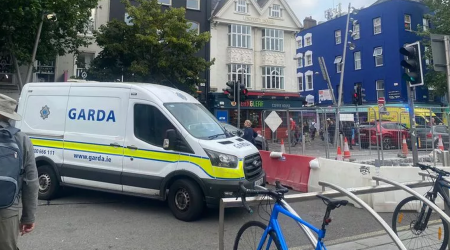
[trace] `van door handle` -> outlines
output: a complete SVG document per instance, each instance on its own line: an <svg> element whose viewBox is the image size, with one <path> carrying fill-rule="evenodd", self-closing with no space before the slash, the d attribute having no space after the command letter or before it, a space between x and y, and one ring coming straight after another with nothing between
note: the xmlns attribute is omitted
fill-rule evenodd
<svg viewBox="0 0 450 250"><path fill-rule="evenodd" d="M131 146L127 146L127 148L133 150L137 150L138 148L136 146L132 145Z"/></svg>
<svg viewBox="0 0 450 250"><path fill-rule="evenodd" d="M120 147L120 145L116 142L112 143L110 143L110 146L116 147Z"/></svg>

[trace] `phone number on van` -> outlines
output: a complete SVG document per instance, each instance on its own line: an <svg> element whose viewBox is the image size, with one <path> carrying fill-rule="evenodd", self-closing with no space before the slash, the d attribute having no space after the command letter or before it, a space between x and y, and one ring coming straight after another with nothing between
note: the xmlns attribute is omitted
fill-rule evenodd
<svg viewBox="0 0 450 250"><path fill-rule="evenodd" d="M50 150L42 149L35 148L34 151L35 154L53 155L55 155L55 151L54 150Z"/></svg>

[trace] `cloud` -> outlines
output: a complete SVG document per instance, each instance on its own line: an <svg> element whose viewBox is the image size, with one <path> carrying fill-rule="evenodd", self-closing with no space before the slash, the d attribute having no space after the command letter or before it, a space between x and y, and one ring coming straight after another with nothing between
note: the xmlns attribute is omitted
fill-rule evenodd
<svg viewBox="0 0 450 250"><path fill-rule="evenodd" d="M287 0L287 1L291 8L295 13L297 15L298 19L302 21L305 17L310 16L319 21L325 21L325 14L324 14L327 9L332 8L340 3L341 3L341 8L342 12L346 12L348 4L349 4L350 0L340 0L342 1L336 0ZM367 7L374 3L377 0L359 0L352 2L352 6L357 7L355 8Z"/></svg>

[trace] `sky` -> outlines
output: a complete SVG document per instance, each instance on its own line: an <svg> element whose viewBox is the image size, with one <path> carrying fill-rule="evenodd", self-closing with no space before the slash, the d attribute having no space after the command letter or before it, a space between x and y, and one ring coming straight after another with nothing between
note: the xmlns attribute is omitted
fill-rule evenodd
<svg viewBox="0 0 450 250"><path fill-rule="evenodd" d="M353 7L358 8L367 7L374 3L377 0L352 0L354 1L346 0L287 0L291 8L295 13L300 21L303 23L304 18L308 16L312 16L312 18L318 21L325 21L325 10L332 8L340 3L341 3L342 12L347 12L349 2L351 2Z"/></svg>

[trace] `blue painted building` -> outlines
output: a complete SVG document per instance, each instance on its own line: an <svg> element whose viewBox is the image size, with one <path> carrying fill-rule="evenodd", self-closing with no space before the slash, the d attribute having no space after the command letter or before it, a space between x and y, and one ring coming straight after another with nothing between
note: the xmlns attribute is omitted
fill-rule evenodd
<svg viewBox="0 0 450 250"><path fill-rule="evenodd" d="M414 32L418 30L418 25L429 27L429 23L425 16L428 11L426 6L420 2L407 0L380 0L372 5L359 11L351 16L357 23L350 22L349 29L353 31L353 35L349 35L349 41L355 45L353 50L347 49L347 58L345 64L345 69L343 91L343 101L345 106L352 105L352 97L355 85L361 84L365 95L363 105L369 105L376 104L378 97L385 97L387 104L407 103L407 91L405 82L402 78L403 70L400 64L403 57L398 51L403 45L421 40ZM328 85L322 75L318 57L324 57L333 90L337 101L342 67L342 60L347 14L301 31L297 36L298 47L297 52L298 63L297 74L299 86L302 96L314 95L314 104L318 106L326 106L333 105L328 90ZM427 87L416 88L415 98L417 103L431 104L432 100L429 96ZM422 67L427 68L425 60Z"/></svg>

